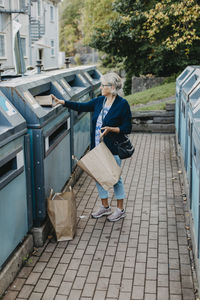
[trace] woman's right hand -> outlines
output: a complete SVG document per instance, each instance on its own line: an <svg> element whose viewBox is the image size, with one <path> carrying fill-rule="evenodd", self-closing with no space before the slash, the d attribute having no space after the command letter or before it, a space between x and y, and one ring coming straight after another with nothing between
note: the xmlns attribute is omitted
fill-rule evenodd
<svg viewBox="0 0 200 300"><path fill-rule="evenodd" d="M51 94L52 99L55 103L55 105L54 106L59 104L63 104L62 105L66 103L64 102L66 101L58 99L55 95Z"/></svg>

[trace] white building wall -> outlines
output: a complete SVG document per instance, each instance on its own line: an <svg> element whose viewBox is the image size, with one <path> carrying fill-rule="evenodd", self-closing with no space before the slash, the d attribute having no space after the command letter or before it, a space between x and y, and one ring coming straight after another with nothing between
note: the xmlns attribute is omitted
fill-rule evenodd
<svg viewBox="0 0 200 300"><path fill-rule="evenodd" d="M29 45L29 18L28 14L16 13L9 14L5 13L0 13L0 34L5 36L5 41L6 53L5 57L0 57L0 63L2 63L3 69L14 68L13 49L12 26L13 20L18 22L22 25L20 29L20 35L25 41L26 54L24 58L26 66L31 66L35 67L36 62L39 58L39 52L42 53L42 62L44 70L59 68L58 56L59 58L59 52L58 33L59 35L58 26L58 6L59 0L40 0L41 5L40 10L41 13L39 17L38 12L38 2L32 2L31 9L31 17L37 20L40 19L41 23L45 23L45 34L37 41L33 43L31 47L31 52ZM20 10L19 1L21 0L5 0L4 7L0 7L1 8L10 9L14 10L15 9ZM26 5L29 5L29 0L25 0ZM9 7L9 3L11 3L11 7ZM52 16L52 9L53 11L53 19ZM30 60L30 53L32 58ZM1 25L3 23L3 28Z"/></svg>
<svg viewBox="0 0 200 300"><path fill-rule="evenodd" d="M42 62L44 70L46 70L58 68L59 65L58 60L59 45L58 42L58 9L57 5L53 4L53 1L51 1L41 0L41 14L40 19L43 24L44 21L45 25L45 33L40 40L36 41L33 45L32 49L32 53L33 65L35 65L37 60L39 59L39 50L41 54L42 52ZM36 2L34 6L32 6L32 10L31 15L35 16L36 19L38 19L37 11L38 9L37 4ZM54 43L54 47L52 47L52 43ZM52 14L53 11L53 16Z"/></svg>
<svg viewBox="0 0 200 300"><path fill-rule="evenodd" d="M12 24L11 19L9 14L4 14L0 13L0 35L2 39L3 37L4 43L4 53L1 52L0 57L0 62L2 65L2 67L11 68L12 68L13 64L12 53L11 39L12 35Z"/></svg>

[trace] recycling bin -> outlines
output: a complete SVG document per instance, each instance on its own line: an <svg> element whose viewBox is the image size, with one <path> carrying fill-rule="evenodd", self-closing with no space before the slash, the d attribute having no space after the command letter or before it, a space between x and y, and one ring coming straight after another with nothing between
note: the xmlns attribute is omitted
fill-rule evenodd
<svg viewBox="0 0 200 300"><path fill-rule="evenodd" d="M28 210L31 211L31 206L28 207L26 174L25 169L25 137L27 133L27 127L24 119L4 95L0 91L0 239L1 237L0 246L0 270L9 257L23 239L27 233L29 228L28 219Z"/></svg>
<svg viewBox="0 0 200 300"><path fill-rule="evenodd" d="M187 141L186 143L187 149L185 150L186 152L187 157L186 161L187 163L186 170L187 178L189 185L189 187L191 187L192 165L192 141L193 123L194 119L200 119L200 86L197 86L190 95L189 98L188 116L187 120L186 133L186 137ZM191 193L190 191L190 195L191 197Z"/></svg>
<svg viewBox="0 0 200 300"><path fill-rule="evenodd" d="M176 82L176 98L175 115L175 124L177 137L178 139L179 144L180 142L180 123L181 105L181 97L182 87L185 82L192 74L195 70L196 67L194 66L189 66L177 77Z"/></svg>
<svg viewBox="0 0 200 300"><path fill-rule="evenodd" d="M187 164L188 152L187 154L188 147L187 142L188 144L187 133L187 129L186 131L188 119L189 98L190 95L195 88L195 87L199 86L200 82L200 70L198 67L192 74L185 82L182 87L181 100L181 106L180 125L180 141L181 149L184 161L185 168L187 169Z"/></svg>
<svg viewBox="0 0 200 300"><path fill-rule="evenodd" d="M91 84L87 81L81 73L79 68L73 68L62 71L54 72L54 78L63 88L70 96L72 101L85 102L89 101L92 97L92 88ZM72 137L71 141L72 153L78 159L80 159L88 148L90 144L90 134L91 130L90 125L90 113L84 112L78 112L71 110L71 125ZM73 168L76 166L74 161Z"/></svg>
<svg viewBox="0 0 200 300"><path fill-rule="evenodd" d="M46 200L49 195L51 187L55 192L60 192L71 175L71 159L70 136L70 114L68 110L61 105L53 107L49 105L45 107L38 103L36 96L43 96L53 94L59 98L64 98L70 100L70 96L55 79L46 74L39 74L37 75L24 77L16 79L4 81L0 83L0 89L9 99L25 119L27 123L28 131L30 137L31 159L32 188L33 208L33 218L34 226L41 226L46 217Z"/></svg>
<svg viewBox="0 0 200 300"><path fill-rule="evenodd" d="M101 74L96 68L96 66L81 66L80 69L81 73L92 86L92 96L93 98L97 97L101 95L101 88L100 90L101 82Z"/></svg>
<svg viewBox="0 0 200 300"><path fill-rule="evenodd" d="M200 224L199 220L200 214L200 166L200 120L196 119L194 119L193 124L192 145L192 165L191 196L191 209L194 225L194 230L195 238L197 242L198 251L198 255L199 255L200 245L200 238L199 233L200 235L199 228Z"/></svg>

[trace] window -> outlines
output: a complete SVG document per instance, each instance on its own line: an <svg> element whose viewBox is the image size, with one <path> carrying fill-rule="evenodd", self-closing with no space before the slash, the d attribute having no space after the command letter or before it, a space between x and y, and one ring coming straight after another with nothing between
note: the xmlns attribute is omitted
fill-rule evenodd
<svg viewBox="0 0 200 300"><path fill-rule="evenodd" d="M21 43L23 55L24 57L27 56L26 49L26 38L21 37Z"/></svg>
<svg viewBox="0 0 200 300"><path fill-rule="evenodd" d="M4 0L0 0L0 7L4 7Z"/></svg>
<svg viewBox="0 0 200 300"><path fill-rule="evenodd" d="M50 21L53 22L54 20L54 7L52 6L50 6Z"/></svg>
<svg viewBox="0 0 200 300"><path fill-rule="evenodd" d="M0 57L5 57L5 36L1 34L0 35Z"/></svg>
<svg viewBox="0 0 200 300"><path fill-rule="evenodd" d="M55 45L54 40L51 40L51 56L55 56Z"/></svg>
<svg viewBox="0 0 200 300"><path fill-rule="evenodd" d="M19 9L20 9L24 10L26 7L26 0L19 0Z"/></svg>
<svg viewBox="0 0 200 300"><path fill-rule="evenodd" d="M4 31L3 30L3 13L0 13L0 32Z"/></svg>

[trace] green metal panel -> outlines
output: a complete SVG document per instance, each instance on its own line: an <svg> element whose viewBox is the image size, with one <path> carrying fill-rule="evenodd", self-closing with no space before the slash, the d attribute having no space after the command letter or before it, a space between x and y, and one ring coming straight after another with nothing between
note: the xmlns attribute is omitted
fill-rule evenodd
<svg viewBox="0 0 200 300"><path fill-rule="evenodd" d="M61 192L61 191L65 184L71 173L71 164L70 143L70 134L68 133L58 145L49 154L44 160L44 169L45 191L45 195L46 199L49 195L49 193L52 187L55 192Z"/></svg>
<svg viewBox="0 0 200 300"><path fill-rule="evenodd" d="M79 159L83 155L87 148L90 144L90 113L88 113L78 121L74 126L74 155Z"/></svg>

